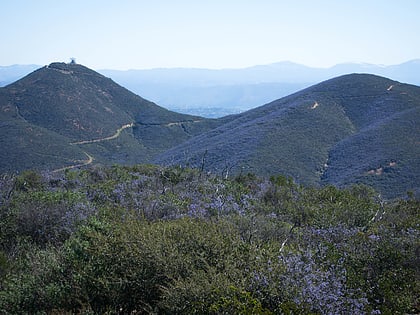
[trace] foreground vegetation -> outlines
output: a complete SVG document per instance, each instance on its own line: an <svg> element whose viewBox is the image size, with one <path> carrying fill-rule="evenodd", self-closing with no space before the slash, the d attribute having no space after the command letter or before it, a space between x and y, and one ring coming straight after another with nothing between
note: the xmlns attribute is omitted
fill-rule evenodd
<svg viewBox="0 0 420 315"><path fill-rule="evenodd" d="M99 168L54 174L41 174L29 171L17 176L3 176L0 181L0 314L28 313L139 314L403 314L420 312L419 243L420 202L411 198L386 202L366 186L355 186L344 191L330 186L318 189L300 187L291 180L281 176L263 179L251 175L223 178L184 168L162 168L146 164L132 167Z"/></svg>

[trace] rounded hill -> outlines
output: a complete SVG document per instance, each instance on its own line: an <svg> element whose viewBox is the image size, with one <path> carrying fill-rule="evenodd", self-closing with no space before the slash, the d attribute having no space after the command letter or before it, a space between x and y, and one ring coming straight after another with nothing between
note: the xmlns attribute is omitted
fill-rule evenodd
<svg viewBox="0 0 420 315"><path fill-rule="evenodd" d="M332 184L342 186L357 183L371 184L384 194L390 197L403 194L410 189L419 189L420 175L420 148L418 141L420 134L420 87L404 84L374 75L364 74L350 74L326 81L286 97L238 115L231 121L215 129L202 134L160 155L156 161L166 164L176 163L197 166L205 160L205 167L209 170L220 172L250 172L262 175L284 174L292 177L300 183L308 185ZM385 171L372 177L372 171L381 168Z"/></svg>

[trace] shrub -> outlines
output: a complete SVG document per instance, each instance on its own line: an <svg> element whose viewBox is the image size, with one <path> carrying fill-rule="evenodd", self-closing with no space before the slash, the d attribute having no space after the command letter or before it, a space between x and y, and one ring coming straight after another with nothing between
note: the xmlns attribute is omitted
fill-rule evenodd
<svg viewBox="0 0 420 315"><path fill-rule="evenodd" d="M274 177L268 180L245 174L232 179L203 174L195 170L146 166L115 167L81 171L69 171L55 178L50 175L22 174L17 188L14 177L4 177L0 184L1 197L0 216L0 313L106 313L215 314L219 313L258 314L379 314L419 313L420 282L417 276L419 272L419 201L414 199L385 202L363 185L343 190L335 187L305 188L284 177Z"/></svg>

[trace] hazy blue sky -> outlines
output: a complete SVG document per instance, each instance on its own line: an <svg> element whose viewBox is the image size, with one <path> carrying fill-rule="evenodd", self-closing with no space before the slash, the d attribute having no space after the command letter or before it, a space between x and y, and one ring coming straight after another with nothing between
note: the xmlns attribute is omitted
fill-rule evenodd
<svg viewBox="0 0 420 315"><path fill-rule="evenodd" d="M23 64L47 64L53 61L69 61L70 57L75 57L78 62L95 69L137 69L167 67L235 68L287 60L311 66L325 67L344 62L363 62L389 65L420 58L420 1L416 0L256 0L113 0L0 0L0 65Z"/></svg>

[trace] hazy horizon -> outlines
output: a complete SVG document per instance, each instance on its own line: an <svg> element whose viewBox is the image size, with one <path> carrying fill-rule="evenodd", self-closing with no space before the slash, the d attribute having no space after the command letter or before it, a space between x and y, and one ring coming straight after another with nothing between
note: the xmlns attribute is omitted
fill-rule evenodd
<svg viewBox="0 0 420 315"><path fill-rule="evenodd" d="M167 70L177 69L208 70L238 70L255 67L262 66L267 66L284 63L289 63L294 64L298 66L303 66L308 68L319 69L328 69L332 68L336 66L345 65L364 65L368 66L383 67L397 66L403 64L415 61L419 61L420 63L420 58L411 59L395 64L379 64L363 62L345 62L334 64L329 66L319 67L307 65L288 60L284 60L276 62L265 64L260 63L242 67L234 67L216 68L194 67L165 67L143 68L130 68L126 69L110 68L93 68L86 64L80 63L76 57L75 62L77 63L97 71L106 70L124 71L137 70L160 70L158 69ZM37 64L33 63L19 64L18 63L3 65L5 64L0 64L0 67L27 66L37 66L42 67L49 64L57 62L70 63L72 58L68 58L68 60L53 60L48 63L44 64Z"/></svg>
<svg viewBox="0 0 420 315"><path fill-rule="evenodd" d="M56 61L68 62L72 56L79 63L94 69L119 69L193 68L210 69L236 69L287 61L315 68L325 68L344 63L365 63L379 65L394 65L420 58L420 44L417 33L420 28L420 19L416 16L420 9L420 1L404 0L398 2L357 0L349 2L326 0L317 1L301 0L291 2L274 0L231 0L195 1L189 0L171 1L167 0L145 1L124 0L119 2L94 0L86 1L59 2L52 0L5 0L0 3L0 32L2 40L2 49L0 53L0 65L37 64L44 65Z"/></svg>

